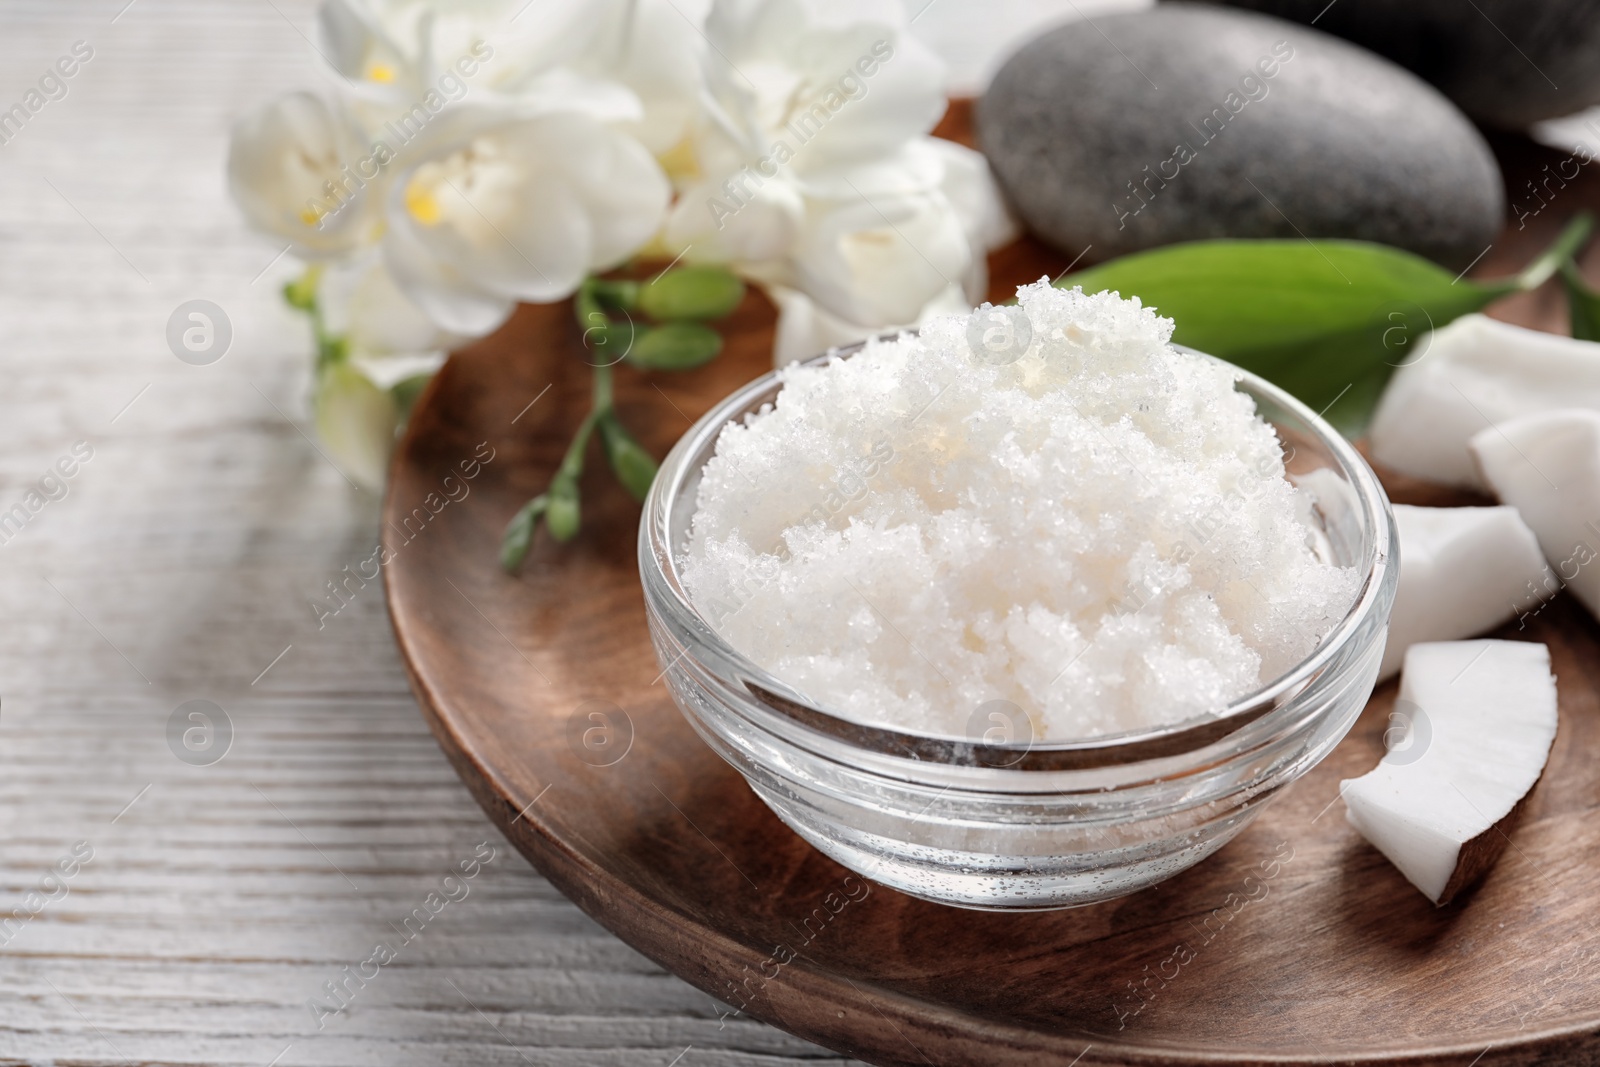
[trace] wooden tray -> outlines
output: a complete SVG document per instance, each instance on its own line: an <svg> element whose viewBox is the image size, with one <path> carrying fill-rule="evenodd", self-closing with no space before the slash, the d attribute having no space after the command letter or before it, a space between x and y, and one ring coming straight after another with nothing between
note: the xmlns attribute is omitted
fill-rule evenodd
<svg viewBox="0 0 1600 1067"><path fill-rule="evenodd" d="M1435 909L1345 823L1336 783L1375 764L1395 686L1381 687L1351 737L1216 856L1161 885L1121 900L1065 912L1012 915L969 912L920 902L879 886L833 913L822 900L845 889L847 873L795 837L695 735L666 694L648 640L634 554L638 513L593 454L583 486L585 533L568 547L540 538L521 579L501 574L495 556L503 523L547 481L587 403L588 373L568 308L523 307L501 333L453 357L421 401L395 462L385 514L388 604L416 695L440 743L492 819L546 877L622 939L712 996L802 1037L874 1063L899 1065L1376 1063L1537 1064L1600 1062L1600 888L1594 888L1600 794L1600 628L1566 595L1502 636L1548 642L1559 680L1561 725L1548 769L1506 855L1481 886L1448 908ZM728 324L729 351L711 367L686 375L618 373L618 406L657 456L714 401L767 368L773 311L754 294ZM1064 266L1063 258L1025 241L994 260L995 295ZM1529 257L1562 223L1552 211L1494 247L1475 273L1501 274ZM1517 320L1560 329L1560 295L1541 292L1502 308ZM1397 501L1472 503L1434 488L1387 479ZM1516 142L1511 176L1548 161L1533 146ZM610 730L603 760L580 742L593 729ZM1574 184L1572 209L1598 198Z"/></svg>

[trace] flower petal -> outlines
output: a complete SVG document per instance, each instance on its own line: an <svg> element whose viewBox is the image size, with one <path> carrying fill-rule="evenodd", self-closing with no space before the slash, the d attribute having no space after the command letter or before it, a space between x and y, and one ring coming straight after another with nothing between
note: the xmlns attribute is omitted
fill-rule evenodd
<svg viewBox="0 0 1600 1067"><path fill-rule="evenodd" d="M672 195L665 173L648 150L631 138L579 116L555 115L523 127L529 137L522 146L534 160L553 156L571 190L580 198L590 223L592 245L587 266L591 270L607 270L629 257L658 232Z"/></svg>
<svg viewBox="0 0 1600 1067"><path fill-rule="evenodd" d="M957 284L968 271L972 256L958 216L943 194L931 193L897 198L845 201L815 213L802 236L795 259L796 276L802 288L833 313L850 321L874 327L913 322L928 302L952 284Z"/></svg>
<svg viewBox="0 0 1600 1067"><path fill-rule="evenodd" d="M954 207L974 249L983 252L991 251L1015 240L1020 232L1018 225L1004 202L987 161L982 154L952 141L932 137L924 139L944 160L943 192Z"/></svg>
<svg viewBox="0 0 1600 1067"><path fill-rule="evenodd" d="M334 462L356 483L375 492L382 489L399 422L398 411L391 395L378 387L356 368L346 363L338 363L324 369L320 375L313 401L315 422L319 436Z"/></svg>
<svg viewBox="0 0 1600 1067"><path fill-rule="evenodd" d="M349 176L348 166L359 161L363 145L348 116L310 93L290 93L234 121L231 133L227 169L230 192L248 221L259 229L291 243L302 256L318 258L346 253L370 238L377 214L369 188Z"/></svg>
<svg viewBox="0 0 1600 1067"><path fill-rule="evenodd" d="M823 353L832 348L923 324L937 317L967 313L972 307L959 285L952 284L938 293L907 322L870 325L855 323L833 313L803 292L786 286L768 284L763 289L778 307L779 314L774 343L774 366L779 367Z"/></svg>
<svg viewBox="0 0 1600 1067"><path fill-rule="evenodd" d="M399 289L444 330L469 337L482 336L498 328L510 315L515 305L515 300L483 290L454 267L435 258L406 225L390 226L381 245L385 262Z"/></svg>
<svg viewBox="0 0 1600 1067"><path fill-rule="evenodd" d="M762 152L781 137L796 151L795 167L804 172L882 156L886 149L929 131L944 112L943 65L928 48L904 32L904 19L897 7L876 4L877 10L850 14L840 5L804 0L717 0L707 21L707 35L720 59L707 66L709 88L725 112L745 127L745 151Z"/></svg>
<svg viewBox="0 0 1600 1067"><path fill-rule="evenodd" d="M399 288L380 254L368 254L348 263L331 266L324 274L318 290L325 324L330 333L346 337L353 359L372 359L403 356L418 353L434 353L451 348L466 338L442 328Z"/></svg>
<svg viewBox="0 0 1600 1067"><path fill-rule="evenodd" d="M674 248L692 248L687 257L699 262L754 263L786 257L793 250L805 217L805 203L790 182L774 180L763 185L741 200L722 187L704 181L684 191L675 203L667 225L667 242Z"/></svg>

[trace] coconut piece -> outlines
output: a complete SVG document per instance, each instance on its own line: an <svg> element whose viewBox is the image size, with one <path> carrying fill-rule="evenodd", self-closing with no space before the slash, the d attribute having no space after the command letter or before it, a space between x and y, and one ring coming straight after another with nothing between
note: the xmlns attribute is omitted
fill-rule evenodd
<svg viewBox="0 0 1600 1067"><path fill-rule="evenodd" d="M1472 313L1424 336L1417 342L1417 351L1394 376L1378 404L1368 435L1373 459L1398 472L1433 481L1479 489L1485 488L1466 448L1471 437L1489 425L1525 415L1562 408L1600 409L1600 343L1531 330Z"/></svg>
<svg viewBox="0 0 1600 1067"><path fill-rule="evenodd" d="M1498 424L1473 437L1469 445L1487 483L1502 502L1513 506L1536 535L1558 585L1568 587L1589 610L1600 618L1600 501L1600 412L1573 409L1536 414Z"/></svg>
<svg viewBox="0 0 1600 1067"><path fill-rule="evenodd" d="M1432 901L1442 906L1484 874L1503 851L1526 798L1541 777L1557 728L1557 697L1547 648L1544 644L1491 640L1415 644L1407 651L1399 697L1392 717L1398 727L1385 736L1393 741L1383 760L1369 774L1340 782L1348 821Z"/></svg>
<svg viewBox="0 0 1600 1067"><path fill-rule="evenodd" d="M1551 579L1538 540L1512 506L1435 508L1395 505L1393 509L1401 547L1398 583L1379 679L1398 672L1407 648L1418 642L1455 640L1483 633L1529 609L1560 586Z"/></svg>

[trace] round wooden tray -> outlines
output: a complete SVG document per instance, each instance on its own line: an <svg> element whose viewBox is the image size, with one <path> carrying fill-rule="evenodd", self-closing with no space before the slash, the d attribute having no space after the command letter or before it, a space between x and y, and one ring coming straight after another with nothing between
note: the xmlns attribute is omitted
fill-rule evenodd
<svg viewBox="0 0 1600 1067"><path fill-rule="evenodd" d="M501 529L517 507L544 487L587 403L588 373L568 308L522 308L501 333L453 357L421 400L395 462L385 512L388 596L395 632L420 703L440 743L494 822L548 879L626 942L722 1002L825 1046L874 1063L902 1065L1376 1063L1536 1064L1594 1062L1600 1055L1600 890L1593 888L1600 794L1600 628L1566 595L1500 636L1548 642L1559 681L1561 724L1548 769L1506 854L1481 885L1447 908L1435 909L1345 823L1336 783L1375 764L1395 686L1381 687L1348 740L1216 856L1155 888L1106 904L1047 914L989 914L937 906L859 882L794 836L696 736L666 694L648 639L635 559L638 507L615 485L596 452L583 482L584 534L564 547L541 536L520 579L501 574L495 558ZM658 457L712 402L767 368L773 311L754 294L727 324L728 352L708 368L686 375L618 373L618 407ZM1065 265L1026 241L995 260L995 294ZM1503 273L1560 224L1553 218L1489 256L1482 273ZM1388 478L1396 500L1435 504L1473 501ZM1548 325L1560 300L1542 294L1511 305L1515 317Z"/></svg>

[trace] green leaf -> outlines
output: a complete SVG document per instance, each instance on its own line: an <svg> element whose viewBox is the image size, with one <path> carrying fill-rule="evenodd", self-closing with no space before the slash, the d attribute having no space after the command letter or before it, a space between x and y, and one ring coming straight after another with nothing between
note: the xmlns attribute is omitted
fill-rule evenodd
<svg viewBox="0 0 1600 1067"><path fill-rule="evenodd" d="M500 555L501 566L508 573L514 573L521 565L529 550L538 521L548 507L549 495L541 494L523 506L508 523L503 534Z"/></svg>
<svg viewBox="0 0 1600 1067"><path fill-rule="evenodd" d="M637 290L637 306L652 318L661 321L713 319L724 317L738 307L745 294L745 284L730 271L717 267L696 266L667 270Z"/></svg>
<svg viewBox="0 0 1600 1067"><path fill-rule="evenodd" d="M1110 290L1138 298L1175 322L1174 341L1225 359L1281 385L1317 410L1338 403L1341 429L1363 425L1384 382L1423 334L1518 288L1514 280L1483 284L1459 278L1416 255L1376 244L1348 241L1220 240L1188 243L1123 257L1077 273L1057 283L1063 287L1081 285L1086 293Z"/></svg>
<svg viewBox="0 0 1600 1067"><path fill-rule="evenodd" d="M580 526L580 513L579 494L576 478L561 473L553 481L548 492L549 500L545 516L547 526L552 536L559 542L568 542L578 533Z"/></svg>
<svg viewBox="0 0 1600 1067"><path fill-rule="evenodd" d="M639 332L627 357L629 362L641 368L667 370L686 370L702 365L718 355L722 345L722 338L715 330L699 322L680 321L667 323Z"/></svg>
<svg viewBox="0 0 1600 1067"><path fill-rule="evenodd" d="M628 433L612 411L600 416L599 425L603 445L610 465L621 483L636 500L644 500L655 477L657 466L650 454Z"/></svg>
<svg viewBox="0 0 1600 1067"><path fill-rule="evenodd" d="M1483 283L1468 281L1408 252L1371 243L1350 241L1225 240L1194 242L1127 256L1077 273L1056 284L1137 297L1175 321L1174 341L1233 362L1284 387L1352 435L1363 428L1393 368L1407 363L1420 336L1513 291L1537 289L1583 246L1594 226L1593 217L1583 212L1572 220L1547 250L1515 277Z"/></svg>
<svg viewBox="0 0 1600 1067"><path fill-rule="evenodd" d="M1571 334L1575 338L1583 340L1600 341L1600 295L1589 288L1579 272L1575 263L1569 259L1561 266L1561 273L1568 299Z"/></svg>

